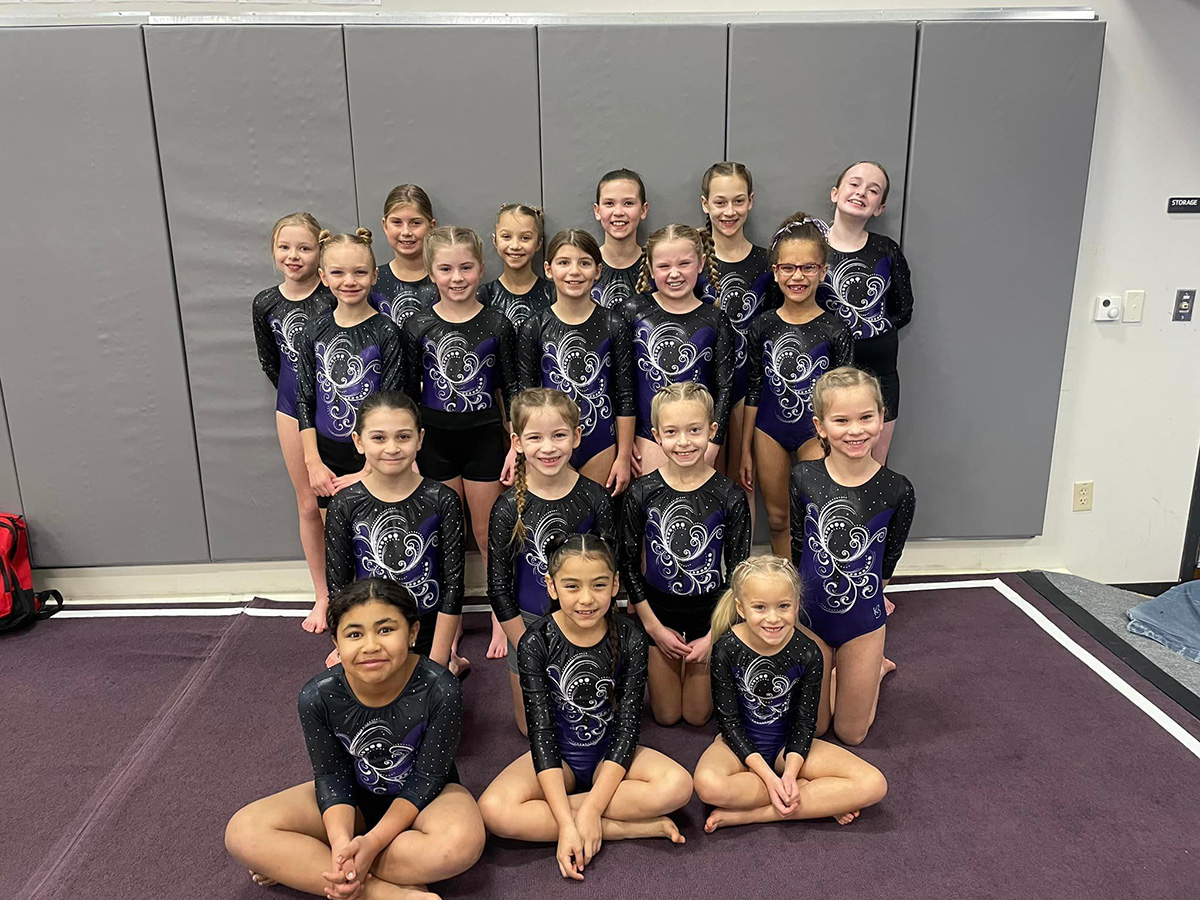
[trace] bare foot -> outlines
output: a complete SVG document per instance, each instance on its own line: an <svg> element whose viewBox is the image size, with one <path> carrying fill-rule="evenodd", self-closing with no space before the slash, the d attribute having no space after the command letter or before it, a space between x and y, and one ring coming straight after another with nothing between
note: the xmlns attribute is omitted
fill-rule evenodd
<svg viewBox="0 0 1200 900"><path fill-rule="evenodd" d="M494 613L492 616L492 633L491 640L486 655L487 659L501 659L506 657L508 652L508 640Z"/></svg>
<svg viewBox="0 0 1200 900"><path fill-rule="evenodd" d="M897 667L895 662L885 657L884 657L881 664L880 679L881 680L888 674L896 670Z"/></svg>
<svg viewBox="0 0 1200 900"><path fill-rule="evenodd" d="M302 625L305 631L316 634L324 632L327 626L326 620L328 607L328 600L318 601L305 619L303 620Z"/></svg>
<svg viewBox="0 0 1200 900"><path fill-rule="evenodd" d="M721 808L715 808L710 814L707 819L704 826L704 831L710 834L714 832L724 825L729 824L727 820L727 815L729 811Z"/></svg>
<svg viewBox="0 0 1200 900"><path fill-rule="evenodd" d="M362 896L368 900L441 900L440 896L429 891L426 886L395 885L378 879L373 875L369 875L363 886L364 890Z"/></svg>
<svg viewBox="0 0 1200 900"><path fill-rule="evenodd" d="M249 870L252 880L255 884L263 887L270 886L277 884L277 881L266 876L255 872L253 870Z"/></svg>
<svg viewBox="0 0 1200 900"><path fill-rule="evenodd" d="M885 614L889 617L894 614L896 608L894 603L889 599L888 600L885 596L884 601Z"/></svg>
<svg viewBox="0 0 1200 900"><path fill-rule="evenodd" d="M854 811L833 816L839 825L847 825L852 823L860 814L859 809Z"/></svg>
<svg viewBox="0 0 1200 900"><path fill-rule="evenodd" d="M328 655L325 660L325 664L327 668L334 666L342 662L339 651L335 647Z"/></svg>
<svg viewBox="0 0 1200 900"><path fill-rule="evenodd" d="M651 819L634 821L625 821L606 818L602 820L604 839L609 841L645 838L667 838L674 844L684 844L686 840L672 820L667 815Z"/></svg>

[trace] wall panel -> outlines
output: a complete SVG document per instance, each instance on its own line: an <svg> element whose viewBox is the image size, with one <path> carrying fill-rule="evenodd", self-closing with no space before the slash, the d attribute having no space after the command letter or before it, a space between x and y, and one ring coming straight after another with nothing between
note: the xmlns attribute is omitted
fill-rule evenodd
<svg viewBox="0 0 1200 900"><path fill-rule="evenodd" d="M877 160L887 168L892 183L887 207L871 228L899 238L903 206L917 24L896 22L888 23L731 25L729 41L728 158L746 164L754 177L756 196L747 234L756 243L766 245L781 220L799 209L826 218L833 214L828 192L839 174L848 164L861 159Z"/></svg>
<svg viewBox="0 0 1200 900"><path fill-rule="evenodd" d="M382 264L393 257L380 226L385 196L397 183L416 182L430 194L439 224L467 225L477 231L486 244L486 279L498 276L501 270L490 240L498 207L507 201L542 205L539 155L536 35L533 26L348 26L344 29L360 222L379 234L376 254Z"/></svg>
<svg viewBox="0 0 1200 900"><path fill-rule="evenodd" d="M147 26L146 43L192 393L212 555L213 559L263 559L301 556L294 494L280 455L275 422L275 392L258 365L252 330L251 300L259 290L281 281L268 252L270 229L279 216L298 210L311 211L323 225L339 232L357 226L341 28L336 26L186 26Z"/></svg>
<svg viewBox="0 0 1200 900"><path fill-rule="evenodd" d="M1104 23L939 22L923 24L917 75L904 246L913 271L917 313L901 340L902 405L892 463L915 482L918 498L917 536L994 537L1034 535L1042 531L1065 347L1088 174L1104 35Z"/></svg>
<svg viewBox="0 0 1200 900"><path fill-rule="evenodd" d="M5 198L0 237L7 282L0 308L0 372L25 508L32 527L34 561L42 567L195 561L208 556L194 436L153 130L141 29L135 26L2 29L0 33L0 72L5 88L0 94L0 196Z"/></svg>
<svg viewBox="0 0 1200 900"><path fill-rule="evenodd" d="M675 25L598 26L550 25L538 27L543 181L548 232L565 227L587 227L601 240L603 236L592 212L597 180L607 171L625 166L638 172L646 183L650 210L641 232L642 241L654 229L673 222L700 224L699 188L701 175L709 165L724 158L727 27L723 25L683 24Z"/></svg>
<svg viewBox="0 0 1200 900"><path fill-rule="evenodd" d="M0 389L0 511L18 513L22 511L19 489L9 433L2 389Z"/></svg>

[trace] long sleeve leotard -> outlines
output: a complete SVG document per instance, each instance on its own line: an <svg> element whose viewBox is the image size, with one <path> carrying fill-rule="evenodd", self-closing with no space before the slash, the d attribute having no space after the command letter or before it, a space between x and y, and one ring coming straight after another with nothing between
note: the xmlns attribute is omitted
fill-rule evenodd
<svg viewBox="0 0 1200 900"><path fill-rule="evenodd" d="M715 443L723 444L732 403L734 367L728 363L732 358L734 341L732 328L726 315L710 304L701 302L691 312L671 313L663 309L651 295L641 294L627 302L622 310L632 330L636 408L637 414L636 435L652 441L650 410L654 395L667 384L691 380L705 386L714 398L714 416L718 426Z"/></svg>
<svg viewBox="0 0 1200 900"><path fill-rule="evenodd" d="M430 421L442 427L463 428L501 421L502 409L495 396L496 389L500 391L506 408L516 390L516 336L512 324L500 311L485 307L468 321L460 323L445 321L432 309L421 310L407 319L404 328L404 342L408 372L406 392L432 414Z"/></svg>
<svg viewBox="0 0 1200 900"><path fill-rule="evenodd" d="M651 609L673 611L704 605L711 609L733 569L749 556L751 538L749 506L745 492L727 477L715 472L701 487L683 493L669 486L660 470L634 480L624 499L620 532L622 579L632 604L651 601Z"/></svg>
<svg viewBox="0 0 1200 900"><path fill-rule="evenodd" d="M420 810L436 798L450 778L463 724L460 682L446 669L421 656L401 694L391 703L381 708L364 706L349 687L342 665L336 665L312 678L300 692L297 705L313 770L318 805L322 813L336 805L346 804L377 811L379 801L402 797Z"/></svg>
<svg viewBox="0 0 1200 900"><path fill-rule="evenodd" d="M750 328L748 375L746 406L757 407L755 426L774 439L788 451L794 451L816 434L813 422L812 393L818 379L827 371L853 363L853 339L847 327L832 314L822 314L808 322L797 325L784 321L777 310L771 310L760 316Z"/></svg>
<svg viewBox="0 0 1200 900"><path fill-rule="evenodd" d="M816 644L797 628L788 643L773 655L763 656L754 651L731 630L720 637L713 645L710 664L713 704L722 737L743 763L753 753L758 752L772 768L781 750L807 757L816 729L823 674L821 654Z"/></svg>
<svg viewBox="0 0 1200 900"><path fill-rule="evenodd" d="M400 336L395 324L386 316L377 314L349 328L338 325L332 313L311 320L301 337L298 355L299 367L297 416L300 430L315 428L319 436L344 443L350 442L359 405L373 392L400 388L404 374Z"/></svg>
<svg viewBox="0 0 1200 900"><path fill-rule="evenodd" d="M915 491L907 478L883 466L868 482L856 487L841 486L830 476L824 459L798 462L791 473L791 540L793 560L804 582L805 608L814 632L833 648L876 629L886 623L882 584L890 578L901 556L915 510Z"/></svg>
<svg viewBox="0 0 1200 900"><path fill-rule="evenodd" d="M437 481L425 477L409 497L395 503L378 500L361 481L342 490L331 499L325 524L326 576L331 597L359 578L381 577L405 584L413 594L422 614L435 610L452 616L461 614L464 581L463 520L460 501L454 490Z"/></svg>
<svg viewBox="0 0 1200 900"><path fill-rule="evenodd" d="M572 464L577 468L617 442L616 418L635 416L631 333L629 325L619 311L596 307L586 321L578 325L566 325L550 308L530 317L521 328L518 343L518 364L520 388L545 387L560 390L573 398L580 409L581 443L572 456Z"/></svg>
<svg viewBox="0 0 1200 900"><path fill-rule="evenodd" d="M553 283L544 278L538 276L533 287L524 294L514 294L505 287L499 278L482 285L477 292L479 302L504 314L518 331L531 316L537 316L554 302L554 290Z"/></svg>
<svg viewBox="0 0 1200 900"><path fill-rule="evenodd" d="M277 285L262 291L254 299L252 305L253 328L259 361L264 373L277 389L276 410L293 418L297 417L298 366L300 339L310 320L331 311L335 303L332 295L324 285L319 285L308 297L294 302L283 296Z"/></svg>
<svg viewBox="0 0 1200 900"><path fill-rule="evenodd" d="M565 760L576 776L579 790L587 788L599 763L608 759L627 769L638 744L647 674L648 644L645 635L626 616L612 616L608 626L617 628L618 661L615 673L608 634L592 647L579 647L568 641L552 615L546 615L525 632L518 645L519 675L527 718L529 742L536 771L557 768Z"/></svg>
<svg viewBox="0 0 1200 900"><path fill-rule="evenodd" d="M392 271L390 264L384 264L378 268L378 280L372 295L372 304L378 311L391 318L398 327L402 326L407 318L417 311L428 308L438 301L439 295L436 287L427 275L416 282L404 281L396 277Z"/></svg>
<svg viewBox="0 0 1200 900"><path fill-rule="evenodd" d="M751 325L776 296L770 290L773 283L768 252L766 248L754 245L746 257L738 262L715 261L720 281L719 295L713 290L711 282L705 279L704 300L715 304L728 318L733 331L735 368L732 401L733 405L745 398L747 382L747 336Z"/></svg>
<svg viewBox="0 0 1200 900"><path fill-rule="evenodd" d="M581 476L571 491L558 500L545 500L527 491L522 515L527 535L525 541L519 545L510 541L517 518L516 489L512 487L496 500L490 513L488 547L488 594L498 621L513 619L521 612L541 616L549 612L550 600L544 581L547 574L546 543L553 535L579 533L613 533L615 529L611 499L599 484Z"/></svg>
<svg viewBox="0 0 1200 900"><path fill-rule="evenodd" d="M614 268L605 263L601 265L600 275L591 292L593 301L607 309L618 308L638 293L636 288L643 262L643 256L639 256L631 266L621 269Z"/></svg>

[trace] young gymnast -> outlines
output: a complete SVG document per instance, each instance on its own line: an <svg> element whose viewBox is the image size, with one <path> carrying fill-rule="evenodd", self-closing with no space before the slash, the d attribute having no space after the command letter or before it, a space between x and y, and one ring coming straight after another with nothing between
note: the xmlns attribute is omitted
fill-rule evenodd
<svg viewBox="0 0 1200 900"><path fill-rule="evenodd" d="M500 207L492 237L494 246L504 268L500 277L483 285L479 290L479 302L503 313L519 330L526 320L546 309L553 301L553 288L550 282L536 273L533 267L534 257L542 247L544 222L542 209L511 202Z"/></svg>
<svg viewBox="0 0 1200 900"><path fill-rule="evenodd" d="M438 300L437 288L431 280L424 259L424 237L436 224L430 199L426 192L416 184L401 184L391 190L385 201L382 221L386 238L394 253L393 259L387 264L380 266L376 300L379 311L387 315L399 326L416 311L427 308Z"/></svg>
<svg viewBox="0 0 1200 900"><path fill-rule="evenodd" d="M623 574L629 599L654 645L649 650L650 704L657 723L675 725L681 718L693 725L702 725L713 712L708 670L710 616L726 582L720 565L724 559L726 575L749 556L751 542L749 506L745 492L707 463L705 451L716 429L711 395L701 386L685 381L665 387L655 397L652 410L655 437L660 443L666 460L660 469L635 481L627 491L622 514L621 537Z"/></svg>
<svg viewBox="0 0 1200 900"><path fill-rule="evenodd" d="M817 288L824 276L827 249L822 231L805 213L797 213L782 222L771 244L772 270L783 301L779 308L765 312L750 326L748 378L740 480L749 491L757 474L767 512L773 553L786 558L790 547L788 486L794 452L800 460L824 458L824 450L814 428L811 397L816 380L827 371L852 364L854 342L849 330L835 315L825 313L816 301Z"/></svg>
<svg viewBox="0 0 1200 900"><path fill-rule="evenodd" d="M707 267L710 283L720 288L707 233L676 223L655 231L649 238L638 283L639 294L625 303L623 313L631 325L635 361L636 434L633 462L635 474L648 474L663 464L664 457L652 434L650 406L659 390L668 384L691 380L705 386L714 399L717 429L705 459L710 465L718 462L726 436L733 389L733 332L726 314L694 296L700 270Z"/></svg>
<svg viewBox="0 0 1200 900"><path fill-rule="evenodd" d="M555 301L552 307L531 317L522 327L518 339L519 382L522 388L550 387L568 394L580 408L581 439L571 458L571 465L587 477L602 484L615 496L630 484L635 421L630 327L619 309L607 310L597 305L589 294L603 262L596 240L584 230L568 229L555 234L547 247L545 270L553 285Z"/></svg>
<svg viewBox="0 0 1200 900"><path fill-rule="evenodd" d="M277 391L275 417L280 448L297 500L301 542L318 603L327 602L328 593L324 568L323 526L315 492L309 482L297 418L298 361L300 337L311 319L329 313L334 304L333 296L321 281L319 271L319 237L321 229L316 219L308 213L300 212L281 217L272 228L270 247L275 266L284 279L281 283L259 293L252 302L253 328L260 366Z"/></svg>
<svg viewBox="0 0 1200 900"><path fill-rule="evenodd" d="M887 792L887 782L877 769L841 747L814 738L817 733L823 671L822 655L816 644L796 626L800 594L800 579L792 564L776 556L757 556L740 563L712 617L712 692L720 733L701 758L695 771L695 788L702 801L715 807L705 823L705 832L732 825L788 820L834 817L842 826L851 823L863 808L879 802Z"/></svg>
<svg viewBox="0 0 1200 900"><path fill-rule="evenodd" d="M641 270L642 249L637 240L638 227L648 214L645 186L640 176L632 170L621 168L606 173L598 182L593 212L606 237L601 249L603 264L599 279L592 289L593 301L605 308L616 308L634 295Z"/></svg>
<svg viewBox="0 0 1200 900"><path fill-rule="evenodd" d="M896 666L884 657L887 614L883 591L901 555L915 510L915 493L909 480L879 464L870 452L882 433L885 406L878 379L868 373L849 367L832 370L819 379L812 393L815 426L827 450L827 458L799 462L791 473L791 556L803 578L805 606L812 630L835 667L830 693L834 731L843 743L861 744L874 720L882 678Z"/></svg>
<svg viewBox="0 0 1200 900"><path fill-rule="evenodd" d="M482 242L473 230L456 226L443 226L430 231L425 240L425 261L439 292L439 302L407 318L403 331L408 374L406 392L420 403L425 435L417 459L421 473L449 485L465 502L473 533L486 570L488 525L491 507L502 491L501 478L509 443L505 426L508 404L516 388L515 354L516 338L513 326L501 312L482 306L476 295L484 267ZM507 638L493 616L493 631L487 658L502 658L507 652Z"/></svg>
<svg viewBox="0 0 1200 900"><path fill-rule="evenodd" d="M536 388L522 391L512 403L512 443L517 454L514 485L496 501L491 510L488 544L488 595L494 611L509 640L508 661L515 719L522 734L526 732L515 648L527 627L549 612L550 598L546 587L547 561L544 547L555 535L590 532L611 534L615 531L611 501L601 485L577 473L570 464L572 452L580 443L579 409L569 396L557 390Z"/></svg>
<svg viewBox="0 0 1200 900"><path fill-rule="evenodd" d="M554 611L533 624L521 638L518 650L521 684L529 720L530 751L503 770L480 798L480 808L489 831L496 836L528 841L557 841L556 859L562 876L579 880L605 841L662 836L681 844L685 840L667 814L687 804L692 792L691 777L679 764L655 750L638 746L647 660L647 639L630 619L616 614L617 568L613 550L603 538L590 534L575 534L549 544L546 582Z"/></svg>
<svg viewBox="0 0 1200 900"><path fill-rule="evenodd" d="M404 583L415 598L420 616L415 651L444 666L450 661L451 646L460 621L463 592L464 566L461 500L447 485L419 474L412 468L423 439L419 409L409 397L395 390L373 394L360 405L353 437L357 450L365 456L369 471L360 482L346 488L332 498L327 512L325 529L326 569L331 593L346 589L356 578L377 577ZM466 661L460 659L450 668L457 674L463 672Z"/></svg>
<svg viewBox="0 0 1200 900"><path fill-rule="evenodd" d="M352 442L357 408L374 391L398 389L403 377L401 342L398 329L388 317L377 314L368 301L378 274L371 248L371 231L360 227L355 234L331 235L327 230L320 233L320 276L338 302L332 313L312 319L301 335L298 348L297 419L308 481L323 512L333 495L362 478L365 461ZM304 629L314 633L324 631L328 598L319 592L313 609L303 622Z"/></svg>
<svg viewBox="0 0 1200 900"><path fill-rule="evenodd" d="M309 894L333 899L434 900L425 886L452 877L470 868L482 853L486 833L474 799L457 781L453 764L463 720L460 683L446 669L415 653L410 646L419 633L417 604L406 588L393 581L372 578L360 581L331 599L327 621L343 663L314 676L301 690L298 705L314 779L250 804L234 814L225 831L225 846L261 886L277 882Z"/></svg>
<svg viewBox="0 0 1200 900"><path fill-rule="evenodd" d="M733 331L735 369L727 440L726 471L736 478L741 470L744 420L744 400L746 395L747 333L752 323L763 310L770 294L771 274L769 251L765 248L752 244L745 234L745 227L754 202L753 180L750 171L739 162L717 162L704 172L701 185L701 204L707 220L705 229L713 240L712 258L720 280L719 292L710 284L705 283L705 300L716 304L728 317ZM745 489L753 492L752 484Z"/></svg>
<svg viewBox="0 0 1200 900"><path fill-rule="evenodd" d="M826 238L830 247L828 276L818 293L818 303L838 316L850 327L855 339L855 365L876 375L881 383L887 416L872 455L885 464L899 410L900 384L897 368L898 330L912 321L913 299L909 266L897 243L887 236L866 231L871 220L885 210L890 184L888 176L881 164L864 161L849 166L839 177L830 195L836 211Z"/></svg>

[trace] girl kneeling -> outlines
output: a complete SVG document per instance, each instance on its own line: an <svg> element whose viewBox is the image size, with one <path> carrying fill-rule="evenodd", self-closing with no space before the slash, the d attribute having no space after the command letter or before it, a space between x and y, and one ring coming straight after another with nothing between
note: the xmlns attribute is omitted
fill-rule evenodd
<svg viewBox="0 0 1200 900"><path fill-rule="evenodd" d="M441 666L410 651L419 629L417 604L408 589L394 581L371 578L358 581L331 600L327 622L343 661L309 680L298 697L300 716L315 779L239 809L227 826L224 843L231 854L249 868L259 884L278 882L314 895L347 898L429 898L424 885L453 877L471 867L482 853L486 833L473 797L456 782L454 762L462 725L462 699L458 680Z"/></svg>
<svg viewBox="0 0 1200 900"><path fill-rule="evenodd" d="M816 644L796 626L800 587L799 575L790 563L778 557L757 556L740 564L713 615L711 673L713 700L721 733L700 758L695 774L695 787L702 801L715 807L704 826L707 833L724 826L794 819L833 817L842 825L851 823L862 808L881 801L888 788L881 772L841 747L814 739L823 677L822 655Z"/></svg>
<svg viewBox="0 0 1200 900"><path fill-rule="evenodd" d="M616 615L614 599L619 589L615 556L607 541L589 533L551 540L546 553L552 612L531 625L519 640L518 658L531 750L502 771L479 799L487 829L499 837L542 842L557 841L557 860L562 877L583 880L583 870L600 850L602 841L664 836L679 844L685 840L667 814L687 804L692 792L691 778L683 767L659 752L638 745L647 669L647 639L627 617Z"/></svg>

